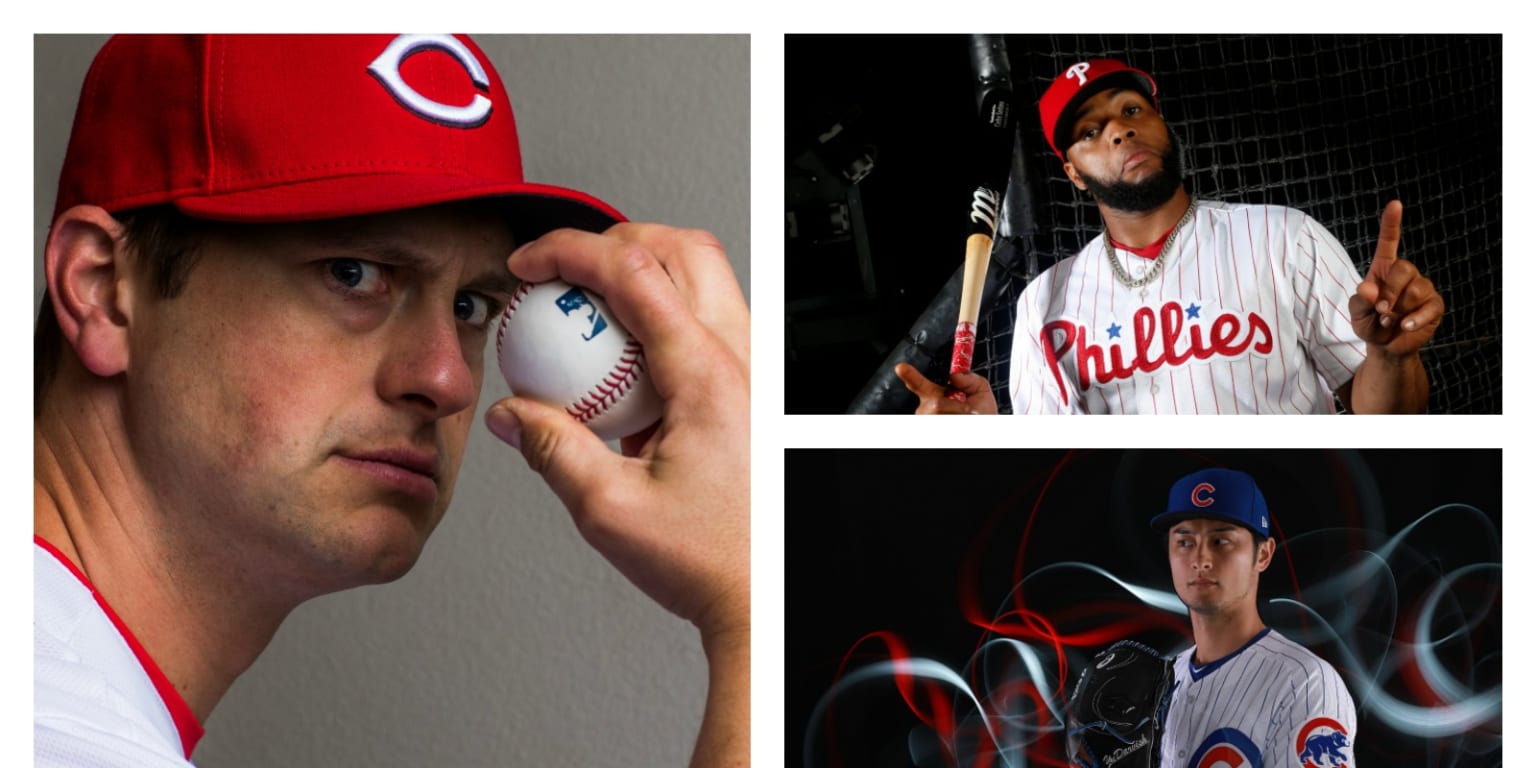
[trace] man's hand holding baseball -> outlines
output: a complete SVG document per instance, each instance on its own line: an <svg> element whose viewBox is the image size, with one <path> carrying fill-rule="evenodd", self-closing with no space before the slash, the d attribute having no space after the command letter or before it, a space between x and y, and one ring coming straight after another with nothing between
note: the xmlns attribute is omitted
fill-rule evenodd
<svg viewBox="0 0 1536 768"><path fill-rule="evenodd" d="M709 233L650 224L620 223L601 234L559 229L520 248L508 259L508 268L523 280L542 281L557 277L602 294L622 324L643 344L650 375L663 402L663 419L651 430L623 441L624 456L614 453L584 426L559 409L516 397L497 402L486 413L489 428L519 450L567 507L584 538L654 601L699 627L710 663L710 691L704 726L694 757L694 765L746 765L748 751L750 634L750 320L747 305L720 243Z"/></svg>

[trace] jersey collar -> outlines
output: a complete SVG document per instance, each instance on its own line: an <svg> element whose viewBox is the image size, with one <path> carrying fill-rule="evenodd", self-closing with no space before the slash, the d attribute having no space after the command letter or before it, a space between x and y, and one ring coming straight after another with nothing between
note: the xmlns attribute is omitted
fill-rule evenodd
<svg viewBox="0 0 1536 768"><path fill-rule="evenodd" d="M1264 637L1270 632L1270 628L1266 627L1238 649L1221 658L1203 665L1195 665L1194 660L1195 652L1191 652L1188 661L1192 682L1197 681L1210 674L1230 660L1237 656Z"/></svg>

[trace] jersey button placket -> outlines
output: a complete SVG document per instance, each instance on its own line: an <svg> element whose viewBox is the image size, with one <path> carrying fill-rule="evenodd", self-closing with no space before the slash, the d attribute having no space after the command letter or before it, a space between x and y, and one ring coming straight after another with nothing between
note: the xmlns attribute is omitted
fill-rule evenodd
<svg viewBox="0 0 1536 768"><path fill-rule="evenodd" d="M1131 381L1135 389L1136 400L1139 404L1138 411L1142 413L1152 413L1155 406L1155 398L1157 386L1154 378L1155 374L1140 374L1131 376Z"/></svg>

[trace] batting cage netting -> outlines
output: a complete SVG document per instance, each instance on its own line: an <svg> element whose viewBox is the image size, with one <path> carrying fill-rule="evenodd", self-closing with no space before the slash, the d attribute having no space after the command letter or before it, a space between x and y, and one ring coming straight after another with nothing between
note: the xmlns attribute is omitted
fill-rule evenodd
<svg viewBox="0 0 1536 768"><path fill-rule="evenodd" d="M1404 202L1401 254L1434 282L1447 307L1442 325L1421 354L1430 375L1432 413L1501 413L1502 40L1500 36L1375 35L1213 36L1061 35L1007 37L1021 130L1006 206L1020 212L1011 232L1001 232L994 252L1015 250L992 274L978 329L973 369L990 378L1002 412L1011 412L1007 389L1016 300L1026 283L1047 267L1074 254L1102 230L1094 200L1071 185L1040 134L1037 101L1054 77L1076 61L1100 57L1118 58L1151 74L1158 81L1158 107L1182 144L1187 189L1198 199L1283 205L1301 210L1326 226L1347 249L1363 274L1374 252L1382 209L1393 198ZM904 391L885 364L848 409L853 412L911 411ZM918 326L953 327L952 302L942 292ZM920 359L929 378L944 381L949 352L903 357L899 347L892 359ZM905 344L932 343L935 334L913 333ZM953 279L944 291L959 290Z"/></svg>

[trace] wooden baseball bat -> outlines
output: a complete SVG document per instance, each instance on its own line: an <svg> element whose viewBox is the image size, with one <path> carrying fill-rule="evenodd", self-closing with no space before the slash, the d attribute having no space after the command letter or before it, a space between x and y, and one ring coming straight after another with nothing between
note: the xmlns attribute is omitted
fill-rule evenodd
<svg viewBox="0 0 1536 768"><path fill-rule="evenodd" d="M976 325L979 319L981 298L1007 180L1014 143L1014 115L1011 76L1004 38L1000 35L972 35L970 40L972 63L976 79L979 137L975 168L979 183L972 195L961 296L950 370L951 374L970 371L974 352ZM952 389L949 398L964 401L964 393Z"/></svg>

